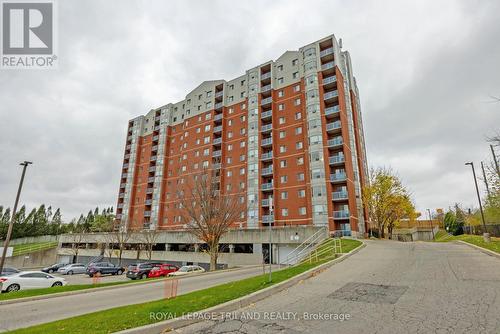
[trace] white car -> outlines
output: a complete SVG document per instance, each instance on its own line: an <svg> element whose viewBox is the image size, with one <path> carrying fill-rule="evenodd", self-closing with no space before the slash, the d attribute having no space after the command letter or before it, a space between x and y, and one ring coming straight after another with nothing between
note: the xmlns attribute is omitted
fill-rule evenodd
<svg viewBox="0 0 500 334"><path fill-rule="evenodd" d="M43 272L39 271L25 271L18 273L0 277L0 281L2 284L2 292L12 292L20 290L53 287L66 285L67 283L64 278L59 278Z"/></svg>
<svg viewBox="0 0 500 334"><path fill-rule="evenodd" d="M179 276L187 275L197 273L202 273L206 271L202 267L195 265L188 265L186 266L182 266L178 271L172 272L167 275L168 277Z"/></svg>
<svg viewBox="0 0 500 334"><path fill-rule="evenodd" d="M86 273L86 267L84 264L78 263L74 263L76 264L69 264L65 266L58 269L57 272L64 275L67 274L67 275L80 274Z"/></svg>

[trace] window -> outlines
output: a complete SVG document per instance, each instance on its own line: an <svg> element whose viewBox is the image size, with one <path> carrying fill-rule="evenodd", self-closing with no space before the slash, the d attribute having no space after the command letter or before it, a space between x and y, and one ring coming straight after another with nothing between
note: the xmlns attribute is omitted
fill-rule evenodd
<svg viewBox="0 0 500 334"><path fill-rule="evenodd" d="M232 108L231 106L228 110L229 115L230 114L233 114L234 110L233 106Z"/></svg>
<svg viewBox="0 0 500 334"><path fill-rule="evenodd" d="M288 216L288 209L286 208L284 208L281 210L282 216L286 216L284 217Z"/></svg>
<svg viewBox="0 0 500 334"><path fill-rule="evenodd" d="M232 151L233 147L233 145L232 144L228 144L227 146L227 150L230 151Z"/></svg>
<svg viewBox="0 0 500 334"><path fill-rule="evenodd" d="M227 161L226 159L227 163L227 164L231 164L232 162L232 157L227 157Z"/></svg>
<svg viewBox="0 0 500 334"><path fill-rule="evenodd" d="M285 117L280 117L279 120L279 124L284 124L286 121Z"/></svg>
<svg viewBox="0 0 500 334"><path fill-rule="evenodd" d="M232 126L232 121L234 120L228 120L228 126Z"/></svg>
<svg viewBox="0 0 500 334"><path fill-rule="evenodd" d="M240 190L244 190L245 188L245 182L240 182L239 185Z"/></svg>
<svg viewBox="0 0 500 334"><path fill-rule="evenodd" d="M292 59L292 66L297 66L298 64L298 59L294 59L293 61Z"/></svg>
<svg viewBox="0 0 500 334"><path fill-rule="evenodd" d="M244 155L240 155L240 162L241 162L245 161L246 156L243 154Z"/></svg>
<svg viewBox="0 0 500 334"><path fill-rule="evenodd" d="M204 144L206 144L210 143L210 136L206 136L205 138L204 136Z"/></svg>
<svg viewBox="0 0 500 334"><path fill-rule="evenodd" d="M204 156L208 156L209 155L209 151L211 151L207 148L208 149L204 149L203 154Z"/></svg>
<svg viewBox="0 0 500 334"><path fill-rule="evenodd" d="M277 67L279 71L283 71L283 65L280 65Z"/></svg>
<svg viewBox="0 0 500 334"><path fill-rule="evenodd" d="M241 86L244 86L245 84L245 80L241 80Z"/></svg>
<svg viewBox="0 0 500 334"><path fill-rule="evenodd" d="M280 131L279 134L279 138L281 139L286 137L286 131Z"/></svg>
<svg viewBox="0 0 500 334"><path fill-rule="evenodd" d="M243 135L247 134L246 133L246 128L241 128L240 130L240 134Z"/></svg>
<svg viewBox="0 0 500 334"><path fill-rule="evenodd" d="M228 138L232 138L233 136L233 132L231 131L229 131L227 135L228 135Z"/></svg>
<svg viewBox="0 0 500 334"><path fill-rule="evenodd" d="M280 78L278 78L278 84L283 84L284 82L284 78L282 77Z"/></svg>
<svg viewBox="0 0 500 334"><path fill-rule="evenodd" d="M205 120L210 120L211 118L211 113L207 113L205 116Z"/></svg>
<svg viewBox="0 0 500 334"><path fill-rule="evenodd" d="M283 200L288 199L288 193L287 191L283 191L282 193L281 191L281 199Z"/></svg>
<svg viewBox="0 0 500 334"><path fill-rule="evenodd" d="M280 177L280 181L282 184L287 182L287 175L284 175Z"/></svg>
<svg viewBox="0 0 500 334"><path fill-rule="evenodd" d="M297 165L303 165L304 163L304 158L302 157L298 157L297 160Z"/></svg>
<svg viewBox="0 0 500 334"><path fill-rule="evenodd" d="M241 141L240 144L240 148L244 148L246 146L246 142L245 141Z"/></svg>
<svg viewBox="0 0 500 334"><path fill-rule="evenodd" d="M281 111L285 110L284 109L284 104L279 104L278 106L278 110Z"/></svg>
<svg viewBox="0 0 500 334"><path fill-rule="evenodd" d="M303 142L301 141L299 142L297 142L296 145L296 149L298 150L303 148Z"/></svg>
<svg viewBox="0 0 500 334"><path fill-rule="evenodd" d="M244 115L240 116L240 120L241 122L245 122L246 121L246 117L247 116Z"/></svg>
<svg viewBox="0 0 500 334"><path fill-rule="evenodd" d="M297 176L297 180L300 181L304 181L304 173L298 173Z"/></svg>
<svg viewBox="0 0 500 334"><path fill-rule="evenodd" d="M281 160L280 162L280 166L281 168L285 168L287 165L287 161L285 160Z"/></svg>
<svg viewBox="0 0 500 334"><path fill-rule="evenodd" d="M295 112L295 120L298 120L302 118L301 116L302 116L301 112L297 112L296 114Z"/></svg>
<svg viewBox="0 0 500 334"><path fill-rule="evenodd" d="M284 92L285 91L281 90L279 91L278 92L278 97L283 97L284 96Z"/></svg>
<svg viewBox="0 0 500 334"><path fill-rule="evenodd" d="M295 128L295 135L303 134L302 133L302 127L299 127Z"/></svg>
<svg viewBox="0 0 500 334"><path fill-rule="evenodd" d="M206 93L206 97L208 98L211 97L211 91L207 91Z"/></svg>
<svg viewBox="0 0 500 334"><path fill-rule="evenodd" d="M298 72L294 72L292 75L292 77L295 78L293 79L298 78L298 74L300 74Z"/></svg>
<svg viewBox="0 0 500 334"><path fill-rule="evenodd" d="M306 215L306 207L299 207L299 215Z"/></svg>
<svg viewBox="0 0 500 334"><path fill-rule="evenodd" d="M212 102L207 102L206 105L206 109L210 109L212 106Z"/></svg>
<svg viewBox="0 0 500 334"><path fill-rule="evenodd" d="M206 132L210 131L211 127L211 125L209 124L205 126L204 131Z"/></svg>
<svg viewBox="0 0 500 334"><path fill-rule="evenodd" d="M304 198L305 196L305 191L304 189L300 189L299 191L298 189L298 198Z"/></svg>
<svg viewBox="0 0 500 334"><path fill-rule="evenodd" d="M231 177L232 176L232 172L230 169L229 171L227 171L226 175L228 176L226 177Z"/></svg>
<svg viewBox="0 0 500 334"><path fill-rule="evenodd" d="M296 98L294 104L296 105L294 106L299 106L301 103L301 99L300 98Z"/></svg>
<svg viewBox="0 0 500 334"><path fill-rule="evenodd" d="M299 92L300 90L300 85L296 85L295 87L294 85L294 90L295 92Z"/></svg>
<svg viewBox="0 0 500 334"><path fill-rule="evenodd" d="M286 146L285 145L281 145L279 151L280 149L280 153L285 153L286 151Z"/></svg>
<svg viewBox="0 0 500 334"><path fill-rule="evenodd" d="M196 133L200 133L201 129L202 128L198 127L196 129Z"/></svg>
<svg viewBox="0 0 500 334"><path fill-rule="evenodd" d="M245 175L245 168L240 168L240 175Z"/></svg>

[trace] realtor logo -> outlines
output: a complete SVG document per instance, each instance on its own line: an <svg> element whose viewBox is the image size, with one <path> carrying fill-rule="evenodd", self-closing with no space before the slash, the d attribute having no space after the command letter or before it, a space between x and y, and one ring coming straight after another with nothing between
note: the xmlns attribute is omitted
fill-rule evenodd
<svg viewBox="0 0 500 334"><path fill-rule="evenodd" d="M38 1L28 2L6 1L1 3L2 33L1 68L27 69L32 68L55 68L57 57L54 53L55 49L55 18L54 3L50 1L36 2Z"/></svg>

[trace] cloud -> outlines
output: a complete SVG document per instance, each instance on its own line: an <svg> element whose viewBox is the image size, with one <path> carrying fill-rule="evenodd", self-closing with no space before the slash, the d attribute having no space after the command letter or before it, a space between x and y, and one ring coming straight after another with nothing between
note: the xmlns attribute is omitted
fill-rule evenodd
<svg viewBox="0 0 500 334"><path fill-rule="evenodd" d="M192 1L162 2L122 1L120 7L106 1L59 2L59 69L55 71L0 71L0 204L12 206L20 173L19 162L27 159L35 161L28 171L22 202L31 207L43 203L62 208L66 221L96 206L115 206L127 120L163 104L180 100L203 80L235 78L249 68L278 57L286 50L295 49L332 33L343 40L345 49L350 51L361 94L369 162L373 165L392 165L411 189L420 209L446 207L457 201L469 206L476 203L470 170L462 164L470 160L477 162L489 158L485 135L500 129L500 104L486 103L490 94L500 95L500 43L496 42L500 33L497 17L500 7L497 1L455 1L401 3L397 1L347 3L338 1L278 1L270 2Z"/></svg>

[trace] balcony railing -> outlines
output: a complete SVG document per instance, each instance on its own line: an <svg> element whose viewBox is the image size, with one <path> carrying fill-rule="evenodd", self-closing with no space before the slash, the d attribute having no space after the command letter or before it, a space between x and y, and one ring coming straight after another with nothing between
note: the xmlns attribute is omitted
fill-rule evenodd
<svg viewBox="0 0 500 334"><path fill-rule="evenodd" d="M127 144L129 145L126 145L126 150L129 150L131 148L131 144Z"/></svg>
<svg viewBox="0 0 500 334"><path fill-rule="evenodd" d="M220 150L216 151L213 151L212 156L213 157L220 157L222 153L222 151Z"/></svg>
<svg viewBox="0 0 500 334"><path fill-rule="evenodd" d="M153 183L155 179L154 177L149 177L148 179L148 183Z"/></svg>
<svg viewBox="0 0 500 334"><path fill-rule="evenodd" d="M214 107L216 108L214 109L218 109L222 108L223 104L222 102L218 102L220 103L216 103Z"/></svg>
<svg viewBox="0 0 500 334"><path fill-rule="evenodd" d="M220 91L215 93L215 98L219 98L219 97L223 96L223 91Z"/></svg>
<svg viewBox="0 0 500 334"><path fill-rule="evenodd" d="M120 188L122 189L125 188L126 184L125 186L125 183L121 183L123 184L120 184Z"/></svg>
<svg viewBox="0 0 500 334"><path fill-rule="evenodd" d="M152 204L152 200L151 199L147 199L146 201L145 199L145 205L151 205Z"/></svg>
<svg viewBox="0 0 500 334"><path fill-rule="evenodd" d="M121 178L124 179L122 178L127 178L127 173L122 173Z"/></svg>
<svg viewBox="0 0 500 334"><path fill-rule="evenodd" d="M120 200L122 197L123 199L125 194L124 193L120 193L119 196Z"/></svg>
<svg viewBox="0 0 500 334"><path fill-rule="evenodd" d="M335 211L333 212L334 216L334 219L347 219L351 216L350 215L348 210L344 210L342 211Z"/></svg>
<svg viewBox="0 0 500 334"><path fill-rule="evenodd" d="M327 143L328 147L333 147L338 146L343 144L343 138L341 137L335 137L335 138L328 140Z"/></svg>
<svg viewBox="0 0 500 334"><path fill-rule="evenodd" d="M261 128L261 132L267 132L272 130L272 124L266 124L268 125L263 125Z"/></svg>
<svg viewBox="0 0 500 334"><path fill-rule="evenodd" d="M160 138L158 137L160 136L157 135L153 136L152 140L155 141L156 141Z"/></svg>
<svg viewBox="0 0 500 334"><path fill-rule="evenodd" d="M332 164L336 164L345 162L345 160L344 156L333 156L329 157L329 163Z"/></svg>
<svg viewBox="0 0 500 334"><path fill-rule="evenodd" d="M270 223L274 222L274 215L263 215L262 217L263 223Z"/></svg>
<svg viewBox="0 0 500 334"><path fill-rule="evenodd" d="M261 119L266 119L272 117L272 110L267 110L269 111L262 112L261 115Z"/></svg>
<svg viewBox="0 0 500 334"><path fill-rule="evenodd" d="M339 121L334 121L336 122L328 123L327 122L326 130L328 131L337 130L335 129L340 129L341 127L341 122Z"/></svg>
<svg viewBox="0 0 500 334"><path fill-rule="evenodd" d="M150 217L151 215L151 211L144 211L144 217Z"/></svg>
<svg viewBox="0 0 500 334"><path fill-rule="evenodd" d="M265 98L261 100L261 104L262 106L265 105L272 103L272 97L267 97L269 98Z"/></svg>
<svg viewBox="0 0 500 334"><path fill-rule="evenodd" d="M122 214L117 214L116 217L116 219L120 220L122 218Z"/></svg>
<svg viewBox="0 0 500 334"><path fill-rule="evenodd" d="M124 165L123 163L123 167L124 169L129 167L129 163L125 163Z"/></svg>
<svg viewBox="0 0 500 334"><path fill-rule="evenodd" d="M127 159L131 158L130 157L130 154L125 154L124 158Z"/></svg>
<svg viewBox="0 0 500 334"><path fill-rule="evenodd" d="M222 142L222 137L218 137L220 138L216 138L213 140L213 144L216 145L220 145Z"/></svg>
<svg viewBox="0 0 500 334"><path fill-rule="evenodd" d="M331 48L328 48L324 50L320 51L320 57L323 57L328 55L333 54L333 47L329 47Z"/></svg>
<svg viewBox="0 0 500 334"><path fill-rule="evenodd" d="M273 158L273 152L271 151L269 152L263 153L261 156L261 160L269 160Z"/></svg>
<svg viewBox="0 0 500 334"><path fill-rule="evenodd" d="M340 110L339 106L337 105L335 106L329 107L325 109L325 114L326 116L335 114L339 112Z"/></svg>
<svg viewBox="0 0 500 334"><path fill-rule="evenodd" d="M323 70L327 70L332 68L336 65L335 64L333 61L322 65L321 68Z"/></svg>
<svg viewBox="0 0 500 334"><path fill-rule="evenodd" d="M328 77L327 77L323 79L323 85L324 85L336 82L336 80L337 80L335 75L332 76Z"/></svg>
<svg viewBox="0 0 500 334"><path fill-rule="evenodd" d="M149 168L149 172L155 172L156 168L157 167L153 166Z"/></svg>
<svg viewBox="0 0 500 334"><path fill-rule="evenodd" d="M218 114L214 116L214 121L218 121L222 119L223 118L223 114L221 113L222 114Z"/></svg>
<svg viewBox="0 0 500 334"><path fill-rule="evenodd" d="M267 79L271 77L271 72L269 72L271 71L267 72L261 75L261 80L263 80Z"/></svg>
<svg viewBox="0 0 500 334"><path fill-rule="evenodd" d="M328 92L324 94L324 100L328 100L334 98L334 97L338 97L338 91L336 90L334 91Z"/></svg>
<svg viewBox="0 0 500 334"><path fill-rule="evenodd" d="M153 193L153 188L147 188L146 193L146 194L150 194Z"/></svg>
<svg viewBox="0 0 500 334"><path fill-rule="evenodd" d="M261 145L264 146L268 146L272 145L272 138L264 138L262 141Z"/></svg>
<svg viewBox="0 0 500 334"><path fill-rule="evenodd" d="M345 181L347 178L345 173L337 173L333 174L330 174L330 181L333 182L338 182Z"/></svg>
<svg viewBox="0 0 500 334"><path fill-rule="evenodd" d="M261 175L263 176L272 175L273 173L273 166L271 165L267 167L262 169L261 171Z"/></svg>
<svg viewBox="0 0 500 334"><path fill-rule="evenodd" d="M158 125L154 127L154 131L158 131L160 128L160 126Z"/></svg>
<svg viewBox="0 0 500 334"><path fill-rule="evenodd" d="M261 88L261 93L263 93L271 90L271 84L267 85L266 85L262 87Z"/></svg>
<svg viewBox="0 0 500 334"><path fill-rule="evenodd" d="M213 133L218 133L222 131L222 125L221 125L214 127L213 131L215 132Z"/></svg>
<svg viewBox="0 0 500 334"><path fill-rule="evenodd" d="M263 183L261 189L264 191L272 190L273 188L273 183L271 182L267 182L269 183Z"/></svg>
<svg viewBox="0 0 500 334"><path fill-rule="evenodd" d="M213 166L213 169L220 169L221 167L221 163L215 163L211 166Z"/></svg>
<svg viewBox="0 0 500 334"><path fill-rule="evenodd" d="M150 161L156 161L157 159L157 157L156 156L152 156L150 159Z"/></svg>
<svg viewBox="0 0 500 334"><path fill-rule="evenodd" d="M158 150L158 145L156 145L152 147L152 150L153 152Z"/></svg>
<svg viewBox="0 0 500 334"><path fill-rule="evenodd" d="M265 207L269 207L270 203L270 200L268 199L262 199L261 204L261 206Z"/></svg>
<svg viewBox="0 0 500 334"><path fill-rule="evenodd" d="M335 192L332 192L332 199L335 200L343 200L348 198L348 193L345 191L339 191Z"/></svg>

